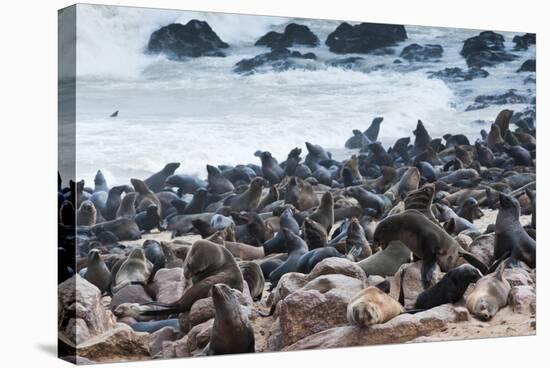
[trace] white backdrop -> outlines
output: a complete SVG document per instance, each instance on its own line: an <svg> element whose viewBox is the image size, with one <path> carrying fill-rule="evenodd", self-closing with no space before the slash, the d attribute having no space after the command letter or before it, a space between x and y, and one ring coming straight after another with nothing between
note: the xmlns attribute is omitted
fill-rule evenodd
<svg viewBox="0 0 550 368"><path fill-rule="evenodd" d="M2 42L1 72L2 102L0 111L1 131L0 221L2 234L0 238L1 311L0 364L5 367L17 364L45 367L55 367L69 364L56 359L56 220L54 216L57 161L57 82L57 9L70 5L70 1L55 0L41 1L13 1L3 3L0 22ZM369 21L409 24L531 32L537 32L537 86L539 193L539 216L537 293L538 297L537 336L525 338L505 338L470 341L383 346L303 352L258 354L253 355L132 363L131 367L216 367L220 365L276 367L341 367L352 364L368 367L418 366L456 367L475 366L531 366L546 355L543 349L548 349L548 280L548 238L544 226L549 216L543 212L549 197L545 190L549 184L547 168L548 147L544 144L550 136L545 124L550 122L547 108L549 79L544 66L550 65L549 48L550 28L544 1L462 0L453 2L396 0L371 2L347 0L329 2L298 0L255 1L251 0L122 0L108 2L114 5L128 5L241 13Z"/></svg>

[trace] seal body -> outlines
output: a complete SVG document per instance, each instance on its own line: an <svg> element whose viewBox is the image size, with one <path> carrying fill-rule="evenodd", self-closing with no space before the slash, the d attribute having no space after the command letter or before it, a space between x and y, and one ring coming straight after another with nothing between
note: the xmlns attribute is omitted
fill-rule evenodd
<svg viewBox="0 0 550 368"><path fill-rule="evenodd" d="M349 302L347 308L347 318L350 323L362 327L366 327L371 325L384 323L404 312L403 306L390 296L375 286L371 286L357 293Z"/></svg>
<svg viewBox="0 0 550 368"><path fill-rule="evenodd" d="M505 267L501 267L501 269L494 273L483 277L476 284L473 291L468 297L466 301L466 307L473 316L483 321L487 321L493 318L500 309L507 305L508 298L511 288L507 280L502 277L502 269Z"/></svg>

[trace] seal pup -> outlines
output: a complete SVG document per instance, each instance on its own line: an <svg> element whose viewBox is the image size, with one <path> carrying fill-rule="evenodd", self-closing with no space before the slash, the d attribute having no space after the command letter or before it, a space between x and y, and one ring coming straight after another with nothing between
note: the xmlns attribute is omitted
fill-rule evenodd
<svg viewBox="0 0 550 368"><path fill-rule="evenodd" d="M384 323L404 312L404 308L401 304L379 288L375 286L371 286L364 289L351 298L347 306L347 319L350 324L362 327L367 327L371 325Z"/></svg>
<svg viewBox="0 0 550 368"><path fill-rule="evenodd" d="M232 288L243 291L244 284L243 276L237 263L229 250L222 246L207 240L202 239L194 242L187 254L184 266L184 275L187 280L191 280L192 285L184 291L181 297L175 303L161 305L162 309L143 311L142 315L148 316L161 315L166 315L187 312L196 301L207 297L212 286L219 283L223 283Z"/></svg>
<svg viewBox="0 0 550 368"><path fill-rule="evenodd" d="M234 192L235 188L231 182L226 178L223 175L219 169L211 165L207 165L208 181L208 192L214 194L221 194L229 192Z"/></svg>
<svg viewBox="0 0 550 368"><path fill-rule="evenodd" d="M493 318L500 309L506 306L508 302L508 298L511 288L510 284L503 276L503 271L507 262L503 262L495 272L485 276L478 281L466 300L466 307L473 316L483 321L488 321Z"/></svg>
<svg viewBox="0 0 550 368"><path fill-rule="evenodd" d="M509 256L513 262L521 261L525 263L531 268L536 268L536 241L531 238L519 222L520 211L521 211L519 203L516 199L504 193L500 193L499 198L501 207L497 215L496 224L494 246L494 255L498 263Z"/></svg>
<svg viewBox="0 0 550 368"><path fill-rule="evenodd" d="M132 250L127 258L122 263L114 275L114 281L112 287L113 295L127 285L140 284L144 286L147 284L152 270L152 264L146 259L144 251L141 247L137 247Z"/></svg>
<svg viewBox="0 0 550 368"><path fill-rule="evenodd" d="M334 223L334 202L333 197L331 192L328 191L323 194L319 207L308 217L312 220L322 225L326 230L329 234Z"/></svg>
<svg viewBox="0 0 550 368"><path fill-rule="evenodd" d="M286 261L270 273L269 278L271 285L270 289L272 290L278 283L281 277L285 274L291 272L296 272L298 264L301 257L308 252L307 244L297 235L288 229L283 227L282 230L288 250L288 257Z"/></svg>
<svg viewBox="0 0 550 368"><path fill-rule="evenodd" d="M387 217L378 224L375 231L373 240L374 246L380 245L384 250L391 241L398 240L404 244L412 251L414 255L422 260L422 282L425 289L429 288L432 284L433 274L436 262L444 273L445 272L457 266L461 256L484 274L487 273L487 267L472 254L462 249L458 242L452 237L439 225L433 222L416 210L405 210L407 211Z"/></svg>
<svg viewBox="0 0 550 368"><path fill-rule="evenodd" d="M78 226L92 226L96 224L97 212L95 207L93 203L89 200L84 200L81 204L77 212L77 222Z"/></svg>
<svg viewBox="0 0 550 368"><path fill-rule="evenodd" d="M210 335L210 341L203 351L207 355L215 355L245 353L255 352L255 339L253 326L249 320L247 315L241 308L239 301L231 288L223 283L217 283L211 287L211 293L215 311L214 321Z"/></svg>
<svg viewBox="0 0 550 368"><path fill-rule="evenodd" d="M239 261L239 267L242 273L243 278L246 282L248 286L251 297L255 301L261 300L265 284L264 276L261 268L259 264L255 262L249 261Z"/></svg>
<svg viewBox="0 0 550 368"><path fill-rule="evenodd" d="M414 308L422 310L429 309L443 304L452 303L457 303L463 296L466 290L471 283L475 283L483 276L478 269L468 264L464 264L447 272L440 281L428 289L421 292L417 297ZM404 306L404 299L403 282L406 269L401 272L400 303Z"/></svg>
<svg viewBox="0 0 550 368"><path fill-rule="evenodd" d="M89 251L88 256L88 262L86 271L84 277L87 281L93 284L103 293L107 291L110 285L111 279L111 273L110 271L101 257L99 250L94 248Z"/></svg>
<svg viewBox="0 0 550 368"><path fill-rule="evenodd" d="M463 202L461 206L457 209L456 213L459 217L463 218L472 223L475 220L485 216L479 207L479 203L474 197L470 197Z"/></svg>
<svg viewBox="0 0 550 368"><path fill-rule="evenodd" d="M94 193L102 191L107 192L109 192L109 188L107 184L106 180L101 170L98 170L94 178Z"/></svg>
<svg viewBox="0 0 550 368"><path fill-rule="evenodd" d="M155 193L160 191L164 188L166 180L169 176L173 175L175 171L180 165L180 163L173 162L175 163L170 163L166 164L164 168L158 172L151 175L151 176L144 180L144 182L151 191Z"/></svg>
<svg viewBox="0 0 550 368"><path fill-rule="evenodd" d="M136 206L137 212L141 212L146 210L150 204L155 204L158 208L158 213L160 217L161 213L161 205L160 201L156 195L151 190L144 181L139 179L133 178L130 180L138 195L135 202Z"/></svg>
<svg viewBox="0 0 550 368"><path fill-rule="evenodd" d="M367 276L373 275L386 276L393 276L398 270L401 265L407 263L411 262L412 254L409 248L400 241L391 241L386 248L356 263L364 271Z"/></svg>
<svg viewBox="0 0 550 368"><path fill-rule="evenodd" d="M124 217L132 219L136 216L135 203L137 198L139 194L136 192L132 192L125 195L120 204L116 212L116 218Z"/></svg>

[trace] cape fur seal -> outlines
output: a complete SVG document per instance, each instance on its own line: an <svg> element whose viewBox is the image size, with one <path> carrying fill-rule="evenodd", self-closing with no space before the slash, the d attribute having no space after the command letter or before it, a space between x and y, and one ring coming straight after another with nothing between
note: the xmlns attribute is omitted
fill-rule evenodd
<svg viewBox="0 0 550 368"><path fill-rule="evenodd" d="M226 178L223 175L219 169L211 165L207 165L208 181L208 192L215 194L221 194L229 192L234 192L235 188L231 182Z"/></svg>
<svg viewBox="0 0 550 368"><path fill-rule="evenodd" d="M122 217L114 220L103 222L95 225L91 228L93 232L97 235L100 233L108 231L114 234L120 241L129 240L137 240L141 238L141 233L138 226L132 219Z"/></svg>
<svg viewBox="0 0 550 368"><path fill-rule="evenodd" d="M283 212L280 217L280 228L276 235L272 238L263 243L263 247L266 255L274 253L283 253L287 252L286 238L283 233L283 230L286 229L294 233L294 234L298 234L300 229L298 224L294 218L292 214L292 209L286 208Z"/></svg>
<svg viewBox="0 0 550 368"><path fill-rule="evenodd" d="M303 211L319 205L319 200L315 194L310 184L303 180L296 177L292 177L288 182L286 189L285 196L285 203L289 203L296 207L298 210Z"/></svg>
<svg viewBox="0 0 550 368"><path fill-rule="evenodd" d="M328 237L325 227L315 221L312 220L308 217L306 217L302 225L302 231L303 237L307 244L310 250L318 248L322 248L327 245Z"/></svg>
<svg viewBox="0 0 550 368"><path fill-rule="evenodd" d="M258 263L250 261L239 261L239 267L242 273L243 277L247 284L250 292L250 294L253 300L257 301L261 299L263 293L265 282L261 267Z"/></svg>
<svg viewBox="0 0 550 368"><path fill-rule="evenodd" d="M105 206L102 211L103 218L108 221L115 219L117 216L117 211L121 204L121 195L125 188L125 186L116 186L111 188L108 192L107 200L106 201Z"/></svg>
<svg viewBox="0 0 550 368"><path fill-rule="evenodd" d="M131 251L129 255L122 263L114 275L114 281L112 287L113 294L120 290L127 285L136 284L140 284L145 286L148 282L152 268L151 263L146 260L145 254L143 248L137 247Z"/></svg>
<svg viewBox="0 0 550 368"><path fill-rule="evenodd" d="M108 192L109 190L106 180L101 170L98 170L94 178L94 193L97 192L101 191Z"/></svg>
<svg viewBox="0 0 550 368"><path fill-rule="evenodd" d="M372 255L372 250L365 235L365 231L359 222L357 218L352 218L348 228L347 227L346 248L346 257L354 262L359 261L368 257Z"/></svg>
<svg viewBox="0 0 550 368"><path fill-rule="evenodd" d="M371 325L385 323L405 311L401 304L379 288L375 286L371 286L364 289L354 296L349 302L347 308L347 319L352 324L361 327L366 327Z"/></svg>
<svg viewBox="0 0 550 368"><path fill-rule="evenodd" d="M257 209L259 204L262 192L263 187L267 184L267 181L261 177L255 177L252 181L247 189L243 193L233 196L229 197L224 201L224 205L232 207L233 211L239 212L246 211L253 211Z"/></svg>
<svg viewBox="0 0 550 368"><path fill-rule="evenodd" d="M88 200L84 200L81 204L77 212L77 222L78 226L92 226L96 224L97 212L95 207L93 203Z"/></svg>
<svg viewBox="0 0 550 368"><path fill-rule="evenodd" d="M171 304L163 305L164 309L156 310L144 311L142 315L164 315L189 311L191 307L196 301L207 297L212 286L219 283L223 283L232 288L242 291L244 286L242 274L237 263L229 251L224 247L207 240L203 239L195 242L191 247L187 255L184 265L184 274L185 278L192 281L192 285L184 291L181 297L175 302Z"/></svg>
<svg viewBox="0 0 550 368"><path fill-rule="evenodd" d="M157 228L161 231L165 230L161 223L162 222L161 218L159 214L158 207L154 204L151 203L147 208L146 211L141 212L136 215L134 219L140 230L147 233L156 228Z"/></svg>
<svg viewBox="0 0 550 368"><path fill-rule="evenodd" d="M204 351L206 355L215 355L245 353L255 352L255 346L254 329L248 318L247 314L242 310L239 301L231 288L225 284L221 283L217 283L211 287L211 294L213 301L215 312L214 321L210 335L210 340Z"/></svg>
<svg viewBox="0 0 550 368"><path fill-rule="evenodd" d="M103 293L108 290L111 280L111 273L110 271L101 257L98 249L91 249L88 255L88 262L86 272L84 278L88 281L93 284Z"/></svg>
<svg viewBox="0 0 550 368"><path fill-rule="evenodd" d="M460 256L477 268L483 273L487 273L487 267L472 254L463 250L456 240L446 233L442 227L433 222L416 210L407 210L402 213L387 217L377 225L374 235L374 240L375 246L379 245L384 249L392 240L399 240L409 248L415 256L423 260L422 269L422 282L425 289L431 287L434 268L437 262L442 271L447 271L457 266Z"/></svg>
<svg viewBox="0 0 550 368"><path fill-rule="evenodd" d="M301 256L308 252L307 244L297 235L288 229L284 227L282 230L288 250L288 257L286 261L270 273L269 278L271 285L271 290L275 287L282 276L287 273L296 271Z"/></svg>
<svg viewBox="0 0 550 368"><path fill-rule="evenodd" d="M496 272L485 276L478 281L466 301L466 307L473 316L483 321L487 321L493 318L500 309L507 305L508 301L508 297L511 289L509 282L503 277L503 273L506 263L505 261Z"/></svg>
<svg viewBox="0 0 550 368"><path fill-rule="evenodd" d="M130 180L138 195L135 202L136 212L141 212L146 210L151 203L157 205L158 209L159 217L161 214L161 204L159 199L147 185L144 181L139 179L133 178Z"/></svg>
<svg viewBox="0 0 550 368"><path fill-rule="evenodd" d="M137 198L139 194L136 192L132 192L125 195L120 204L116 213L116 218L124 217L132 219L136 216L135 203Z"/></svg>
<svg viewBox="0 0 550 368"><path fill-rule="evenodd" d="M158 172L151 175L151 176L144 180L144 182L150 190L155 193L160 192L164 188L166 180L169 176L173 175L176 169L180 167L180 163L167 163L163 169Z"/></svg>
<svg viewBox="0 0 550 368"><path fill-rule="evenodd" d="M365 272L367 276L373 275L386 276L393 276L398 270L401 265L410 262L412 254L409 248L400 241L391 241L386 248L358 262L357 265Z"/></svg>

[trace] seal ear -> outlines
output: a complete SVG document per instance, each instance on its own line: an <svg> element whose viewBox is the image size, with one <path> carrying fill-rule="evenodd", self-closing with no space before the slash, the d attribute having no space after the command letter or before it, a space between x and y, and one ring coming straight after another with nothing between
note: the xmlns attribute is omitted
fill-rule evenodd
<svg viewBox="0 0 550 368"><path fill-rule="evenodd" d="M477 268L483 275L487 274L489 270L487 266L472 254L466 251L462 250L458 252L460 253L458 254L462 255L465 260L473 266Z"/></svg>

